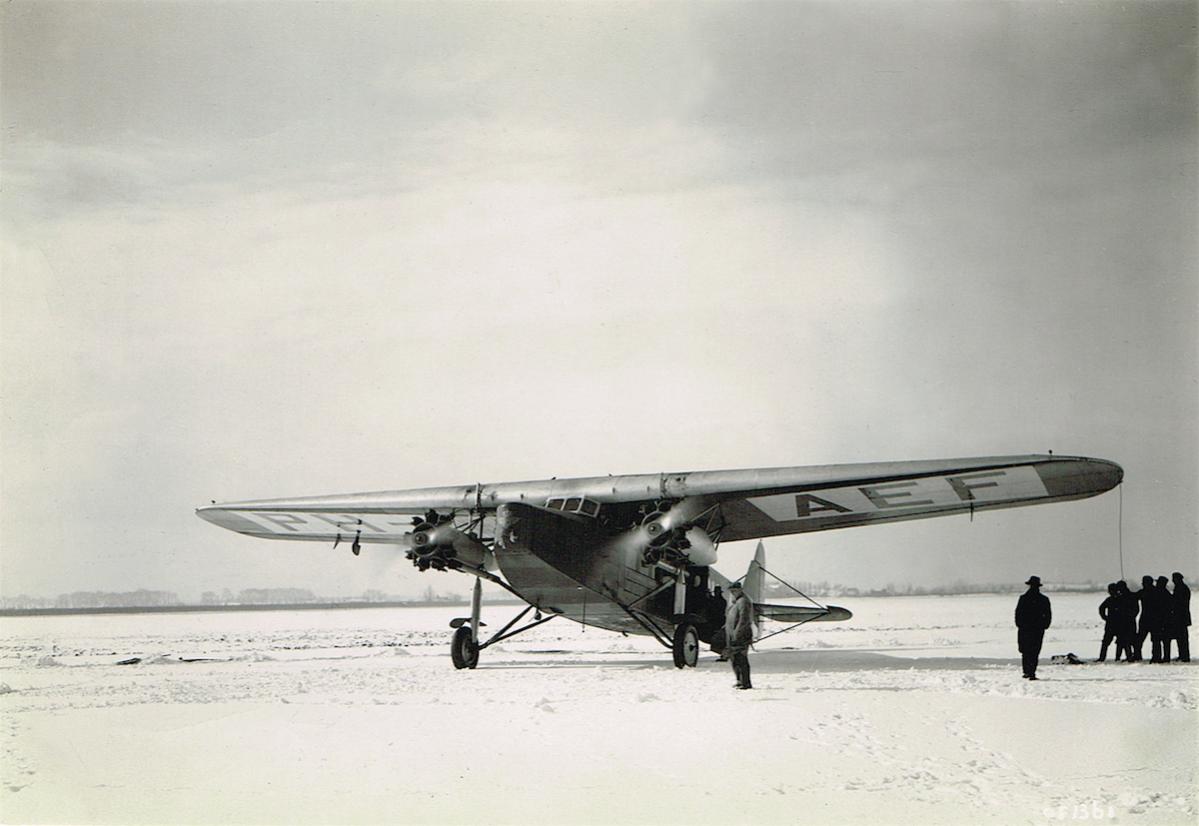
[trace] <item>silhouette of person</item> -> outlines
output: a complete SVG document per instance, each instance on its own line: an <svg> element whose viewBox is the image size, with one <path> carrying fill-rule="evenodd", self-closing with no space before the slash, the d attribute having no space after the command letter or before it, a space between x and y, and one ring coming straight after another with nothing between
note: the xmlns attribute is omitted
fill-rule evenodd
<svg viewBox="0 0 1199 826"><path fill-rule="evenodd" d="M1190 588L1185 584L1182 574L1176 571L1172 575L1173 585L1173 591L1171 598L1173 609L1171 616L1171 629L1172 635L1177 641L1178 661L1183 662L1190 662L1189 649L1189 628L1191 624L1190 605Z"/></svg>
<svg viewBox="0 0 1199 826"><path fill-rule="evenodd" d="M1111 583L1107 586L1108 594L1099 607L1099 615L1104 621L1104 632L1098 662L1105 662L1108 648L1112 641L1116 640L1115 660L1119 662L1122 649L1120 634L1123 610L1123 604L1118 592L1117 583Z"/></svg>
<svg viewBox="0 0 1199 826"><path fill-rule="evenodd" d="M1139 609L1139 603L1135 595L1129 591L1126 581L1121 580L1116 583L1117 593L1121 608L1119 618L1120 622L1117 634L1117 645L1118 651L1122 648L1125 653L1126 661L1131 662L1137 659L1135 644L1137 632L1136 621Z"/></svg>
<svg viewBox="0 0 1199 826"><path fill-rule="evenodd" d="M727 602L723 595L721 587L716 585L709 603L708 614L714 624L718 627L713 636L712 648L719 656L719 661L728 661L726 653L727 639L723 628L727 607Z"/></svg>
<svg viewBox="0 0 1199 826"><path fill-rule="evenodd" d="M1024 583L1030 587L1019 599L1015 611L1015 623L1018 629L1018 648L1022 656L1023 677L1030 680L1037 680L1036 672L1045 630L1050 627L1052 619L1050 600L1040 592L1041 584L1040 577L1033 575Z"/></svg>
<svg viewBox="0 0 1199 826"><path fill-rule="evenodd" d="M1167 588L1168 581L1166 577L1158 576L1155 589L1158 607L1157 622L1151 629L1152 644L1156 662L1168 663L1171 659L1171 635L1170 630L1173 625L1173 599Z"/></svg>
<svg viewBox="0 0 1199 826"><path fill-rule="evenodd" d="M749 598L745 595L740 582L732 582L729 587L732 600L727 610L725 619L726 651L732 662L732 668L737 680L736 687L740 689L752 689L750 669L747 653L753 638L753 605Z"/></svg>
<svg viewBox="0 0 1199 826"><path fill-rule="evenodd" d="M1137 595L1140 613L1137 635L1135 639L1137 659L1139 661L1143 660L1143 649L1145 640L1149 637L1151 626L1155 621L1156 607L1155 590L1152 577L1147 575L1142 577L1142 586Z"/></svg>

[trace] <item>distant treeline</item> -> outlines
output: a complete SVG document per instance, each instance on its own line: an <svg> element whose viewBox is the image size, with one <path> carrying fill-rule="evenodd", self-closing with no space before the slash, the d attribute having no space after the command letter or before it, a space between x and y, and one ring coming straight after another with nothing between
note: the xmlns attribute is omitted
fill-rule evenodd
<svg viewBox="0 0 1199 826"><path fill-rule="evenodd" d="M881 588L866 589L825 581L816 582L798 581L785 585L777 581L768 582L765 587L765 595L772 598L794 596L796 590L808 596L834 597L912 596L1022 593L1027 588L1023 583L971 583L959 580L947 585L888 584ZM1079 583L1047 583L1045 589L1050 592L1081 593L1106 592L1106 585L1093 582Z"/></svg>
<svg viewBox="0 0 1199 826"><path fill-rule="evenodd" d="M417 601L387 602L344 601L289 604L245 604L211 605L183 604L164 606L101 607L89 608L0 608L0 616L36 616L82 614L188 613L243 611L264 611L381 608L398 607L419 607L467 605L468 601L464 599L458 600L449 598L432 603ZM508 600L495 600L493 604L504 603Z"/></svg>
<svg viewBox="0 0 1199 826"><path fill-rule="evenodd" d="M334 597L318 596L308 589L288 588L251 588L234 593L227 589L221 592L205 591L198 604L185 602L174 592L142 589L125 592L78 591L51 598L20 596L0 599L0 612L64 612L134 610L178 610L274 607L323 607L347 605L393 605L408 604L423 605L453 603L465 599L458 595L442 595L427 587L420 598L413 599L369 589L359 596Z"/></svg>
<svg viewBox="0 0 1199 826"><path fill-rule="evenodd" d="M238 591L204 592L199 603L185 602L174 592L141 589L127 592L74 592L51 598L20 596L0 599L0 615L83 613L132 613L149 611L172 612L238 610L264 610L452 605L468 603L468 598L461 594L440 594L428 586L419 598L408 598L371 589L357 596L337 597L321 597L306 589L286 588L255 588ZM866 589L825 581L816 582L798 581L788 586L776 581L766 582L764 596L772 599L796 596L795 590L812 597L860 597L954 595L996 593L1020 593L1026 586L1010 583L969 583L961 581L946 585L889 584L882 588ZM1107 586L1092 582L1067 584L1047 584L1046 590L1052 592L1102 593ZM513 602L510 598L488 599L489 604Z"/></svg>

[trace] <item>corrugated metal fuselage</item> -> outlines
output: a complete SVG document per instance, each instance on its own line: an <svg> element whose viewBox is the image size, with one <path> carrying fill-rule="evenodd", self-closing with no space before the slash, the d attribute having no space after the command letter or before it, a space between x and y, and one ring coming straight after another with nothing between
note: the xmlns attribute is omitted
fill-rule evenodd
<svg viewBox="0 0 1199 826"><path fill-rule="evenodd" d="M617 631L641 634L649 633L644 623L651 622L668 635L674 626L674 578L668 571L641 564L641 550L590 518L519 504L506 504L498 508L495 559L509 586L523 599L543 611L557 613L584 624ZM697 582L708 570L690 571L691 580L689 613L704 608L695 597L707 593Z"/></svg>

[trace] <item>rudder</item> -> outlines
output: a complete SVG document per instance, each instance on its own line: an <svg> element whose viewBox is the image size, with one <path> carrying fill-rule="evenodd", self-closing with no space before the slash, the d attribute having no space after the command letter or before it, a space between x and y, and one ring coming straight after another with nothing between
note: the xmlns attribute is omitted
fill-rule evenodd
<svg viewBox="0 0 1199 826"><path fill-rule="evenodd" d="M743 591L753 604L762 602L764 590L765 564L765 549L763 541L759 541L753 558L743 579Z"/></svg>

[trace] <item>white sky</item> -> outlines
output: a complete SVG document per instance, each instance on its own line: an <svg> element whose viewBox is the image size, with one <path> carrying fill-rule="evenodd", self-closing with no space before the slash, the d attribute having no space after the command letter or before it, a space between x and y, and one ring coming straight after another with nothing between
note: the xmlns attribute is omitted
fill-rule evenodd
<svg viewBox="0 0 1199 826"><path fill-rule="evenodd" d="M209 589L296 585L327 594L468 587L446 575L419 575L393 551L255 541L215 529L192 514L202 502L560 476L1044 452L1096 455L1124 465L1123 542L1127 576L1199 570L1199 282L1196 249L1196 5L1189 3L389 4L12 3L0 10L3 270L0 291L0 595L163 587L191 597ZM1118 578L1118 493L1085 502L769 541L774 566L790 577L862 584ZM739 575L753 548L730 546L719 567Z"/></svg>

